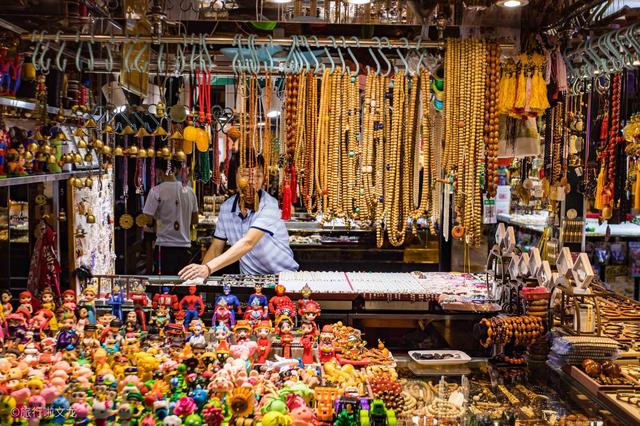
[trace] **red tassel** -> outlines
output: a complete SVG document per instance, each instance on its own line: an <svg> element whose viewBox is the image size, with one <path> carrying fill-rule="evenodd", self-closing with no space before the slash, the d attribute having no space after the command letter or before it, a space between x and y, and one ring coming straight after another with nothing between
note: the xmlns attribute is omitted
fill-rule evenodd
<svg viewBox="0 0 640 426"><path fill-rule="evenodd" d="M291 220L292 194L291 196L292 189L290 183L286 179L283 185L282 206L282 217L281 215L282 220Z"/></svg>
<svg viewBox="0 0 640 426"><path fill-rule="evenodd" d="M291 194L292 202L294 204L298 202L297 186L295 165L291 164L291 186L290 190Z"/></svg>

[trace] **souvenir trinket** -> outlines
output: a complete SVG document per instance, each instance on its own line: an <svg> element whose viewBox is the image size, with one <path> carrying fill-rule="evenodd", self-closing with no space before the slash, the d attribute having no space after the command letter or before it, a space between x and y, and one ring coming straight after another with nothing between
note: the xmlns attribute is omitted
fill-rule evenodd
<svg viewBox="0 0 640 426"><path fill-rule="evenodd" d="M272 348L271 339L271 334L273 333L273 329L272 324L270 320L262 320L255 329L255 332L257 339L256 341L258 345L257 351L258 357L256 363L260 364L264 364L269 356Z"/></svg>
<svg viewBox="0 0 640 426"><path fill-rule="evenodd" d="M186 315L184 319L184 325L188 326L192 320L197 319L204 313L204 303L202 300L201 296L196 294L197 286L189 286L189 295L183 297L180 301L179 306L185 311Z"/></svg>

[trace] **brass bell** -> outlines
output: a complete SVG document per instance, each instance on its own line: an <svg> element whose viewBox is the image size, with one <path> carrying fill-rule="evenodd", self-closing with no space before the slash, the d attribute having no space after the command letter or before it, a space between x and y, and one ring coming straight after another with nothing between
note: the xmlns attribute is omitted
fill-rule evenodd
<svg viewBox="0 0 640 426"><path fill-rule="evenodd" d="M136 133L135 132L135 137L140 138L150 136L150 134L148 133L144 127L140 127Z"/></svg>
<svg viewBox="0 0 640 426"><path fill-rule="evenodd" d="M34 153L39 149L39 145L37 143L33 142L27 146L27 150L31 153L33 154Z"/></svg>
<svg viewBox="0 0 640 426"><path fill-rule="evenodd" d="M92 213L88 213L86 216L86 222L89 224L94 224L96 222L96 218L95 217Z"/></svg>
<svg viewBox="0 0 640 426"><path fill-rule="evenodd" d="M138 149L137 158L146 158L147 156L147 150L143 148L140 148Z"/></svg>
<svg viewBox="0 0 640 426"><path fill-rule="evenodd" d="M76 137L81 138L85 136L85 134L81 127L77 127L73 134Z"/></svg>
<svg viewBox="0 0 640 426"><path fill-rule="evenodd" d="M42 144L44 145L40 146L40 152L47 155L51 153L51 146L47 144Z"/></svg>
<svg viewBox="0 0 640 426"><path fill-rule="evenodd" d="M84 186L88 188L92 188L93 184L93 179L89 177L86 177L84 181Z"/></svg>
<svg viewBox="0 0 640 426"><path fill-rule="evenodd" d="M97 150L101 150L103 148L104 144L100 139L96 139L93 143L94 148Z"/></svg>
<svg viewBox="0 0 640 426"><path fill-rule="evenodd" d="M177 151L176 151L174 156L175 156L176 161L180 161L181 162L186 161L186 155L184 151L180 150L179 150Z"/></svg>
<svg viewBox="0 0 640 426"><path fill-rule="evenodd" d="M105 155L110 155L112 152L112 150L110 146L106 145L105 144L102 148L102 153Z"/></svg>
<svg viewBox="0 0 640 426"><path fill-rule="evenodd" d="M181 132L177 130L173 132L169 137L170 140L183 140L184 138Z"/></svg>
<svg viewBox="0 0 640 426"><path fill-rule="evenodd" d="M77 148L80 149L85 149L87 148L87 144L85 140L81 138L78 142L77 144Z"/></svg>
<svg viewBox="0 0 640 426"><path fill-rule="evenodd" d="M161 118L164 117L166 108L165 104L161 102L158 102L156 105L156 110L155 115L157 118Z"/></svg>
<svg viewBox="0 0 640 426"><path fill-rule="evenodd" d="M89 129L93 129L97 128L97 124L93 118L90 118L85 122L84 127Z"/></svg>
<svg viewBox="0 0 640 426"><path fill-rule="evenodd" d="M127 125L121 132L120 134L123 135L131 135L135 134L135 131L130 127L132 126Z"/></svg>
<svg viewBox="0 0 640 426"><path fill-rule="evenodd" d="M158 126L151 135L156 136L163 137L168 135L167 131L161 126Z"/></svg>
<svg viewBox="0 0 640 426"><path fill-rule="evenodd" d="M83 187L84 185L83 179L75 178L73 182L73 185L74 187L79 189Z"/></svg>
<svg viewBox="0 0 640 426"><path fill-rule="evenodd" d="M116 146L113 152L114 156L122 156L124 155L123 150L124 149L120 146Z"/></svg>
<svg viewBox="0 0 640 426"><path fill-rule="evenodd" d="M170 159L171 156L171 152L168 147L167 148L166 146L162 148L160 152L160 156L165 159Z"/></svg>
<svg viewBox="0 0 640 426"><path fill-rule="evenodd" d="M75 153L74 156L74 163L81 163L82 161L82 157L80 153Z"/></svg>
<svg viewBox="0 0 640 426"><path fill-rule="evenodd" d="M26 151L24 157L26 161L30 161L33 160L33 155L30 151Z"/></svg>
<svg viewBox="0 0 640 426"><path fill-rule="evenodd" d="M133 145L134 146L129 147L128 152L128 156L134 158L137 156L138 150L137 146Z"/></svg>
<svg viewBox="0 0 640 426"><path fill-rule="evenodd" d="M149 148L146 150L146 154L148 158L152 158L155 157L156 153L154 149L153 148Z"/></svg>
<svg viewBox="0 0 640 426"><path fill-rule="evenodd" d="M113 134L114 132L114 130L110 123L108 123L104 126L103 131L103 132L109 134Z"/></svg>
<svg viewBox="0 0 640 426"><path fill-rule="evenodd" d="M84 157L84 161L90 163L93 161L93 155L90 153L86 153Z"/></svg>
<svg viewBox="0 0 640 426"><path fill-rule="evenodd" d="M46 139L46 137L45 139L39 130L32 136L32 139L39 141L45 141Z"/></svg>
<svg viewBox="0 0 640 426"><path fill-rule="evenodd" d="M47 162L49 164L56 164L58 160L57 159L56 155L52 154L51 153L48 157Z"/></svg>
<svg viewBox="0 0 640 426"><path fill-rule="evenodd" d="M75 187L75 182L76 178L74 177L72 177L68 179L69 184L73 187Z"/></svg>

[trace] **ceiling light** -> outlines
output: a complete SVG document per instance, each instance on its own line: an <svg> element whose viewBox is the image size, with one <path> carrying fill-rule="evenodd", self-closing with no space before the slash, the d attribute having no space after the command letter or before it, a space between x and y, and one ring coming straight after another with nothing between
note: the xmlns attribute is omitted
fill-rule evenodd
<svg viewBox="0 0 640 426"><path fill-rule="evenodd" d="M370 0L347 0L348 3L355 5L361 5L368 4L372 1Z"/></svg>
<svg viewBox="0 0 640 426"><path fill-rule="evenodd" d="M525 6L529 3L529 0L500 0L496 2L499 6L509 8L515 8Z"/></svg>

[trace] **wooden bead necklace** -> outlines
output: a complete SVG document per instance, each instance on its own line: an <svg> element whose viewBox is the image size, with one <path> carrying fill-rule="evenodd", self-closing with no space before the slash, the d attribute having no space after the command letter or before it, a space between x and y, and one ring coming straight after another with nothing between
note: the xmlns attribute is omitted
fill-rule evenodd
<svg viewBox="0 0 640 426"><path fill-rule="evenodd" d="M486 187L489 197L495 197L499 179L497 175L498 135L498 124L497 105L499 104L497 87L498 81L499 66L498 62L499 58L499 46L495 43L488 43L486 52L487 68L485 87L485 114L484 135L486 168L487 172Z"/></svg>

